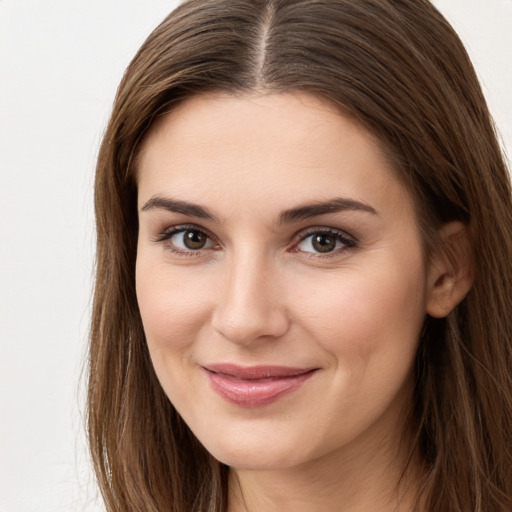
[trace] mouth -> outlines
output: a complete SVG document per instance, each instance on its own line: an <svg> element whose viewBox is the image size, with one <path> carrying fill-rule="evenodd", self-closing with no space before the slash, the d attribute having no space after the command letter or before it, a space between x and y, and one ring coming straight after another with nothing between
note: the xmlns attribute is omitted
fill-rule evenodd
<svg viewBox="0 0 512 512"><path fill-rule="evenodd" d="M224 399L231 403L239 406L252 408L265 406L296 390L315 374L318 368L298 368L279 366L258 366L246 367L229 364L213 364L204 367L212 389Z"/></svg>

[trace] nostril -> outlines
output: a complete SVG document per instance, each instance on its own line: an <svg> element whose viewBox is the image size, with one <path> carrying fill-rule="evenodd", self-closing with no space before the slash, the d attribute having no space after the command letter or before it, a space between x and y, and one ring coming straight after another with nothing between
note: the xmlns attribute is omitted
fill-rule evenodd
<svg viewBox="0 0 512 512"><path fill-rule="evenodd" d="M263 310L257 311L254 309L247 310L244 315L234 311L217 311L214 315L212 321L212 325L215 330L226 339L234 343L243 344L273 339L283 336L287 331L289 326L289 322L284 312L279 310L279 308L274 308L272 312Z"/></svg>
<svg viewBox="0 0 512 512"><path fill-rule="evenodd" d="M268 260L252 245L252 249L237 253L226 267L227 273L221 283L215 306L212 315L212 327L225 338L235 343L243 344L272 339L282 336L288 329L289 322L286 313L286 302L281 290L278 285L278 280L273 279L272 268Z"/></svg>

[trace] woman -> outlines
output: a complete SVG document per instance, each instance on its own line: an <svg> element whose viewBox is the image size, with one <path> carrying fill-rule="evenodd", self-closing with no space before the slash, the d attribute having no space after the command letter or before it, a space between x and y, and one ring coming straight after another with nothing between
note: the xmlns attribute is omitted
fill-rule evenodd
<svg viewBox="0 0 512 512"><path fill-rule="evenodd" d="M273 0L190 0L181 5L151 34L130 65L121 84L99 156L95 191L98 238L97 271L90 353L89 437L98 479L109 511L250 511L254 510L507 511L512 509L512 215L510 183L482 92L460 40L427 0Z"/></svg>

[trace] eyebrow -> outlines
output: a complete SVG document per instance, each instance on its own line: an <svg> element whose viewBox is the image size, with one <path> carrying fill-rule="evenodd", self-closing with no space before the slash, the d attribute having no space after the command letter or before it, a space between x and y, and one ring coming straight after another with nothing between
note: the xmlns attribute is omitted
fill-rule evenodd
<svg viewBox="0 0 512 512"><path fill-rule="evenodd" d="M377 211L369 205L363 202L346 198L335 198L330 200L303 205L283 211L279 216L277 221L278 225L293 223L313 217L327 214L345 211L357 211L366 212L374 215L378 215ZM170 212L182 214L208 220L217 223L221 221L208 209L202 206L184 201L168 198L158 196L154 196L147 201L141 209L141 211L146 211L154 209L163 209Z"/></svg>
<svg viewBox="0 0 512 512"><path fill-rule="evenodd" d="M141 211L146 211L154 209L163 209L174 213L178 213L203 219L209 220L213 222L219 222L219 219L208 209L199 205L179 200L155 196L148 200L141 209Z"/></svg>
<svg viewBox="0 0 512 512"><path fill-rule="evenodd" d="M309 204L286 210L279 215L278 224L284 224L291 223L307 219L313 217L327 214L345 211L357 211L366 212L374 215L378 215L377 211L371 206L366 203L346 198L335 198L328 201Z"/></svg>

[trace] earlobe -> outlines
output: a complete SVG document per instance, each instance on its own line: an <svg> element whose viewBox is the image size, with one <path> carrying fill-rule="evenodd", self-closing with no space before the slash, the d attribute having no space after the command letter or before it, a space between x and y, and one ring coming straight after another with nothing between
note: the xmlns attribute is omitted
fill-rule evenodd
<svg viewBox="0 0 512 512"><path fill-rule="evenodd" d="M442 226L439 232L440 244L429 264L427 284L428 288L427 293L426 313L432 317L441 318L446 316L462 301L469 291L473 283L473 268L472 245L468 227L460 221L452 221Z"/></svg>

